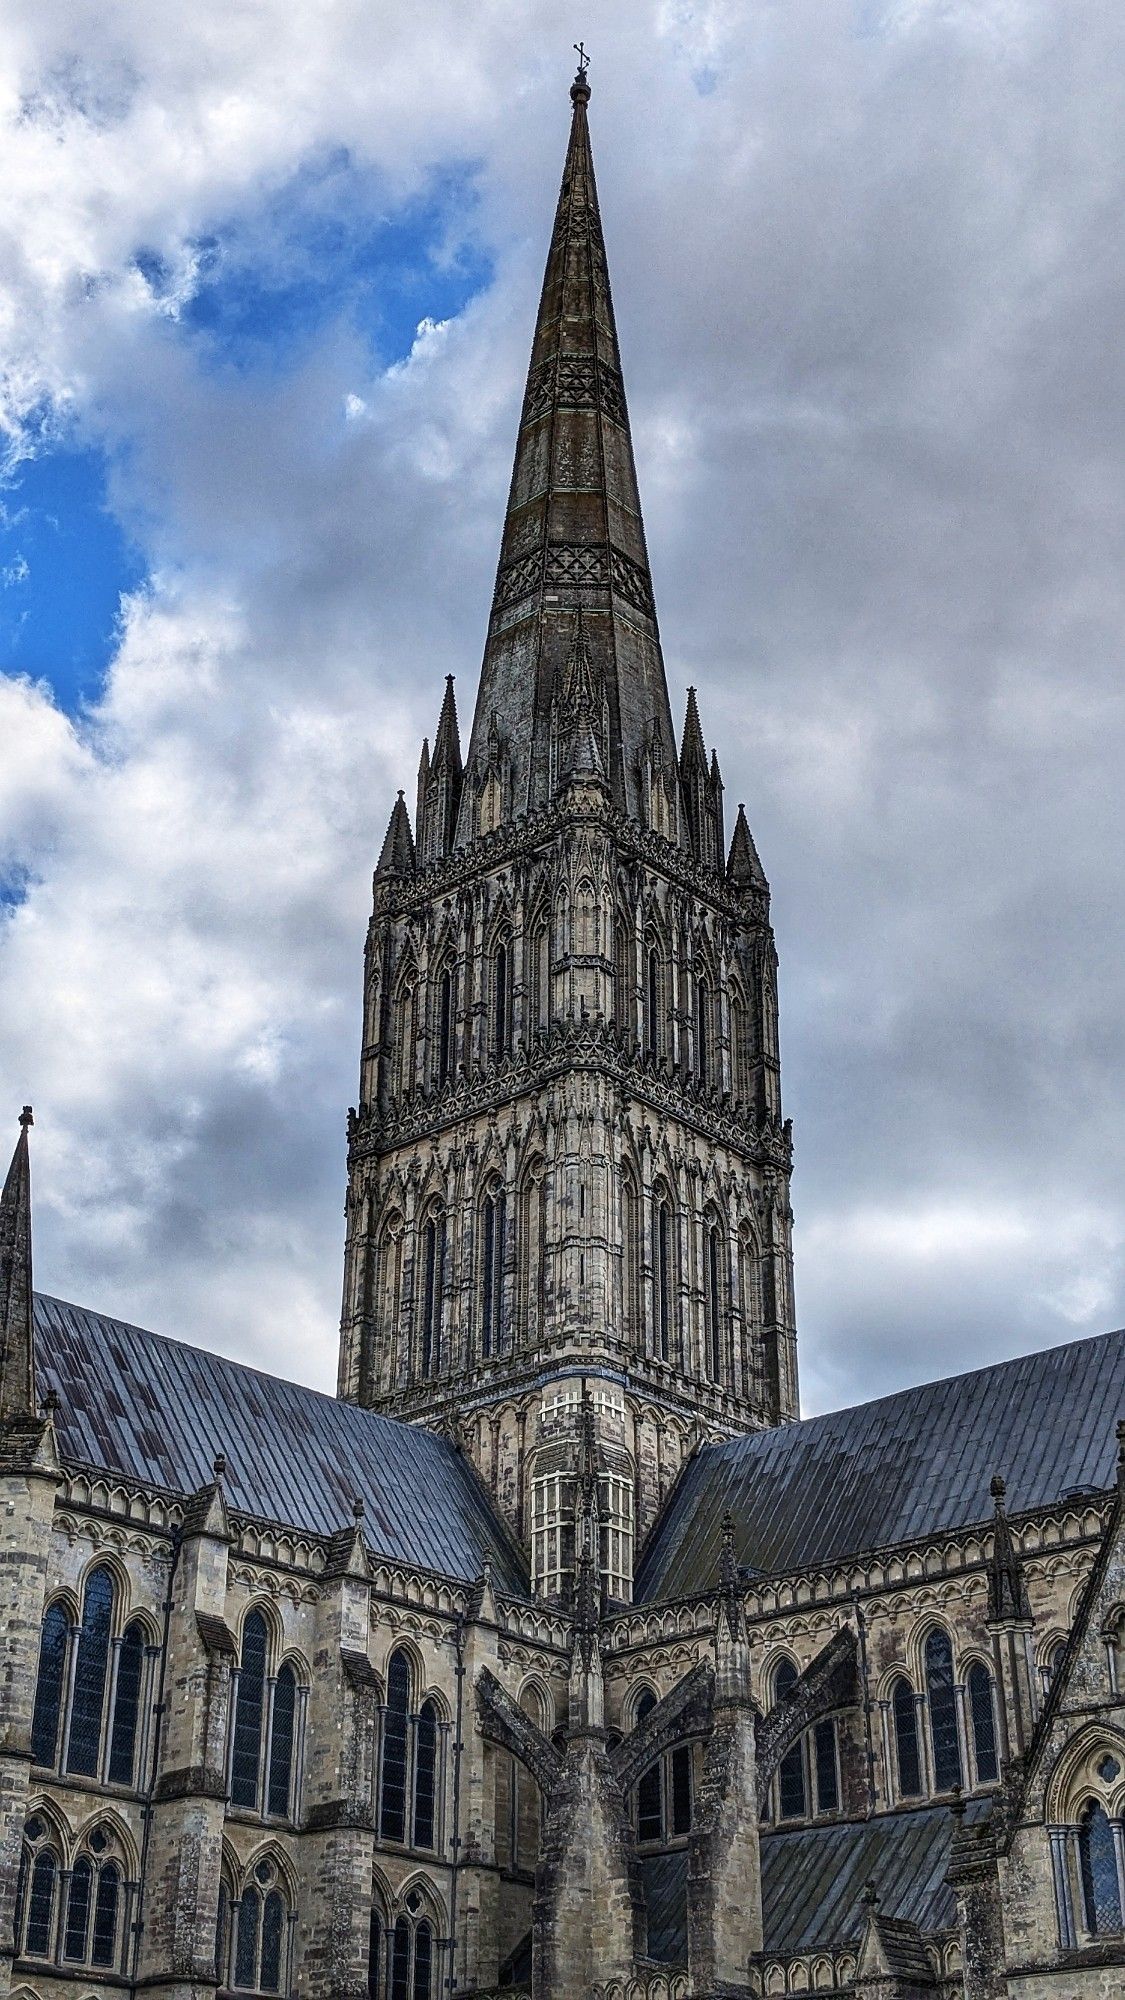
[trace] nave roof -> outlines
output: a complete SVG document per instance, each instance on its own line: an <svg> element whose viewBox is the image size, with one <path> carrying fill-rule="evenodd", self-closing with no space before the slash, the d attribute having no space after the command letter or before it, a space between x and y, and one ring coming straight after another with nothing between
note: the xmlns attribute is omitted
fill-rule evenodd
<svg viewBox="0 0 1125 2000"><path fill-rule="evenodd" d="M869 1820L763 1832L761 1843L764 1949L769 1954L784 1955L856 1943L864 1925L863 1892L874 1881L883 1916L912 1923L929 1935L955 1926L956 1900L945 1882L954 1827L953 1816L945 1805L880 1814ZM643 1859L640 1863L648 1914L650 1952L660 1963L686 1964L686 1850ZM973 1800L966 1803L966 1820L971 1823L988 1812L992 1801Z"/></svg>
<svg viewBox="0 0 1125 2000"><path fill-rule="evenodd" d="M325 1536L354 1526L353 1501L364 1501L363 1532L370 1553L467 1582L477 1578L488 1550L497 1586L518 1595L528 1595L528 1572L467 1461L448 1440L430 1432L90 1310L35 1294L35 1329L40 1392L55 1391L60 1401L54 1424L63 1463L115 1474L180 1495L192 1494L211 1481L216 1453L225 1455L224 1491L230 1508L268 1521Z"/></svg>
<svg viewBox="0 0 1125 2000"><path fill-rule="evenodd" d="M1110 1488L1117 1474L1116 1422L1125 1412L1125 1331L1116 1331L909 1389L878 1400L705 1447L689 1461L642 1554L635 1580L635 1602L691 1595L715 1580L725 1513L734 1515L736 1559L753 1572L781 1575L993 1520L989 1481L997 1473L1006 1479L1008 1511L1012 1514L1054 1504L1075 1490Z"/></svg>

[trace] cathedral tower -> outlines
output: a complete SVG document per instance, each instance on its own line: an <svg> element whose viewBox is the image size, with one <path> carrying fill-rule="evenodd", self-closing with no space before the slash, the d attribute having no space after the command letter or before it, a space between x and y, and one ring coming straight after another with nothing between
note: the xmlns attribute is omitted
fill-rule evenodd
<svg viewBox="0 0 1125 2000"><path fill-rule="evenodd" d="M789 1197L790 1137L781 1117L774 948L767 883L741 806L727 851L719 763L707 752L693 689L677 751L652 592L588 131L589 82L579 70L563 179L541 297L475 712L464 758L450 680L432 746L423 745L414 828L401 792L379 857L366 953L360 1105L351 1122L339 1394L408 1419L455 1428L531 1555L537 1588L566 1597L575 1585L575 1522L594 1478L605 1592L629 1597L635 1551L689 1449L700 1441L797 1415Z"/></svg>

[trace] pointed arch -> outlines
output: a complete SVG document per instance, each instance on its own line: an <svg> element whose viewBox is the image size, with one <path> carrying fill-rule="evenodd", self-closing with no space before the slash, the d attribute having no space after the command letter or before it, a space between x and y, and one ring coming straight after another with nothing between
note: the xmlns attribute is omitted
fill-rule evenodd
<svg viewBox="0 0 1125 2000"><path fill-rule="evenodd" d="M545 1156L536 1150L526 1159L520 1177L518 1262L521 1309L519 1316L520 1331L526 1344L535 1345L545 1325L547 1269L547 1166Z"/></svg>
<svg viewBox="0 0 1125 2000"><path fill-rule="evenodd" d="M446 1363L444 1349L448 1232L446 1207L439 1196L426 1199L419 1222L417 1236L417 1275L415 1283L416 1361L419 1378L426 1380L441 1375Z"/></svg>
<svg viewBox="0 0 1125 2000"><path fill-rule="evenodd" d="M711 1200L704 1209L702 1229L703 1266L703 1331L704 1371L710 1381L720 1386L730 1386L731 1378L729 1329L730 1323L730 1276L727 1229L717 1205Z"/></svg>
<svg viewBox="0 0 1125 2000"><path fill-rule="evenodd" d="M656 1359L666 1361L673 1359L676 1347L676 1314L679 1274L679 1252L677 1222L671 1183L662 1177L654 1181L652 1193L653 1342Z"/></svg>
<svg viewBox="0 0 1125 2000"><path fill-rule="evenodd" d="M393 1085L396 1095L406 1102L414 1095L418 1043L420 978L416 959L412 950L408 950L403 956L396 974L392 999L394 1063Z"/></svg>
<svg viewBox="0 0 1125 2000"><path fill-rule="evenodd" d="M934 1786L938 1792L948 1792L963 1784L963 1777L952 1642L944 1625L932 1623L921 1642L922 1665L929 1720L929 1734Z"/></svg>
<svg viewBox="0 0 1125 2000"><path fill-rule="evenodd" d="M644 1220L641 1173L632 1148L626 1140L623 1144L619 1183L619 1300L621 1337L628 1345L641 1349L643 1345L642 1330L644 1323L643 1282L644 1260Z"/></svg>
<svg viewBox="0 0 1125 2000"><path fill-rule="evenodd" d="M504 1352L506 1325L504 1290L507 1240L507 1196L504 1181L498 1172L487 1176L482 1189L478 1212L478 1234L479 1248L478 1273L479 1355L481 1359L493 1358Z"/></svg>
<svg viewBox="0 0 1125 2000"><path fill-rule="evenodd" d="M71 1688L66 1766L69 1774L99 1777L108 1687L111 1635L122 1596L121 1581L117 1565L102 1557L87 1570L82 1587L82 1620L78 1633Z"/></svg>

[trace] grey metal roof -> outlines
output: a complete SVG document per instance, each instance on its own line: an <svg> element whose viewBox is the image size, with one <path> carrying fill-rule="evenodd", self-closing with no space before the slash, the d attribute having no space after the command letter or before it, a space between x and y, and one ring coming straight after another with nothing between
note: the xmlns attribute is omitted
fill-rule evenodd
<svg viewBox="0 0 1125 2000"><path fill-rule="evenodd" d="M836 1947L858 1940L863 1920L861 1899L868 1880L875 1881L881 1916L914 1922L925 1932L943 1931L955 1922L955 1900L944 1882L953 1831L952 1814L943 1806L880 1815L868 1821L765 1832L761 1840L764 1951L784 1955L823 1946ZM640 1860L648 1914L650 1956L663 1964L685 1965L687 1854L682 1850ZM965 1818L970 1824L989 1811L988 1800L968 1801Z"/></svg>
<svg viewBox="0 0 1125 2000"><path fill-rule="evenodd" d="M1117 1331L915 1388L859 1406L704 1448L689 1462L642 1555L635 1582L635 1601L688 1595L711 1584L717 1572L722 1519L728 1509L735 1515L737 1560L767 1573L780 1573L992 1519L989 1479L998 1472L1007 1480L1011 1513L1052 1503L1074 1488L1112 1486L1116 1467L1115 1423L1125 1412L1125 1332Z"/></svg>
<svg viewBox="0 0 1125 2000"><path fill-rule="evenodd" d="M60 1396L56 1425L60 1452L66 1462L110 1471L181 1494L190 1494L210 1481L216 1452L226 1456L225 1493L233 1509L324 1536L353 1525L353 1499L364 1500L363 1532L371 1552L469 1582L479 1574L484 1550L492 1553L495 1580L501 1588L527 1596L529 1580L520 1555L467 1462L442 1437L106 1316L38 1294L34 1303L39 1386Z"/></svg>

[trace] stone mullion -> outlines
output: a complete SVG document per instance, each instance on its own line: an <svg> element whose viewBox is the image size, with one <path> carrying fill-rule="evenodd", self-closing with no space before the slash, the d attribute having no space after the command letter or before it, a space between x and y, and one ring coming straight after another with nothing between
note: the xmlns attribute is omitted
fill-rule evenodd
<svg viewBox="0 0 1125 2000"><path fill-rule="evenodd" d="M1077 1942L1070 1874L1068 1864L1068 1829L1063 1826L1052 1826L1048 1828L1059 1943L1062 1950L1073 1950Z"/></svg>
<svg viewBox="0 0 1125 2000"><path fill-rule="evenodd" d="M109 1781L109 1769L121 1650L123 1641L122 1635L117 1635L112 1641L101 1739L99 1765L100 1781L105 1786Z"/></svg>

